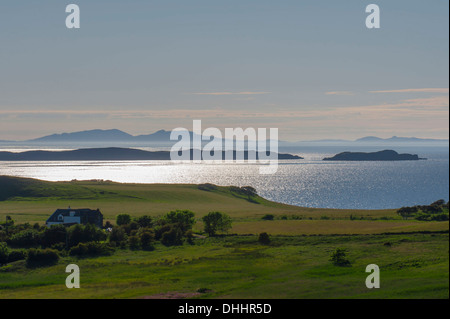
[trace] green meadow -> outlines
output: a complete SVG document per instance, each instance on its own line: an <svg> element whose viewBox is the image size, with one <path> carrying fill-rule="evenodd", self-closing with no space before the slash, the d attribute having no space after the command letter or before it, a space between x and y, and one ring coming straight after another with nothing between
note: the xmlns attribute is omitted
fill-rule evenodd
<svg viewBox="0 0 450 319"><path fill-rule="evenodd" d="M0 298L270 298L449 298L449 222L423 222L410 219L404 220L393 210L343 210L303 208L272 202L258 196L251 198L236 192L230 187L217 187L209 191L197 185L139 184L124 184L101 181L46 182L0 176L0 222L10 216L18 223L42 224L58 208L99 208L106 219L114 223L118 214L127 213L134 217L145 215L158 217L172 210L187 209L196 213L197 222L194 227L196 235L193 244L169 247L157 243L153 251L134 250L117 248L112 255L92 258L61 257L57 265L41 268L27 268L23 259L0 268ZM202 233L201 217L212 211L224 212L232 218L233 226L229 233L219 237L209 238ZM81 289L67 289L65 267L72 263L78 264L81 272ZM365 284L367 274L364 269L370 264L378 264L381 274L381 289L368 289ZM345 248L351 266L341 267L331 264L330 256L338 248ZM268 232L272 242L266 246L257 241L260 232ZM273 220L263 220L262 216L273 215Z"/></svg>

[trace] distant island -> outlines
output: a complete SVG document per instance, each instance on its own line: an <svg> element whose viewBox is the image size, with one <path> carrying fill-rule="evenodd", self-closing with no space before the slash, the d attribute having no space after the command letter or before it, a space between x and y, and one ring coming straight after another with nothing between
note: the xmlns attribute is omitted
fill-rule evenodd
<svg viewBox="0 0 450 319"><path fill-rule="evenodd" d="M28 151L17 153L4 151L0 152L0 161L77 161L100 160L105 161L130 160L170 160L170 151L147 151L138 149L124 148L118 148L112 147L110 148L94 148L73 150L61 151ZM304 159L301 157L296 155L286 154L278 154L278 159L284 160ZM253 158L259 159L259 155L245 150L244 155L244 159ZM237 158L235 150L233 153L233 159ZM222 152L222 159L225 159L225 152ZM191 149L191 159L193 152Z"/></svg>
<svg viewBox="0 0 450 319"><path fill-rule="evenodd" d="M426 160L423 158L420 159L418 155L406 154L400 154L395 151L391 150L386 150L382 151L369 153L357 152L346 152L340 153L332 157L322 159L325 161L409 161Z"/></svg>

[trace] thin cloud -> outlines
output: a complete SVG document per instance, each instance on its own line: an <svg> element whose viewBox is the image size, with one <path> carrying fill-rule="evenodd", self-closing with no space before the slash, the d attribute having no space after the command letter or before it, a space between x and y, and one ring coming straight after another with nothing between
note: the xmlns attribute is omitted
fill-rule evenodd
<svg viewBox="0 0 450 319"><path fill-rule="evenodd" d="M201 95L216 96L243 95L260 95L271 94L271 92L201 92L199 93L190 93L193 95Z"/></svg>
<svg viewBox="0 0 450 319"><path fill-rule="evenodd" d="M324 94L329 95L347 96L351 96L355 94L354 93L349 91L330 91L332 92L327 92Z"/></svg>
<svg viewBox="0 0 450 319"><path fill-rule="evenodd" d="M416 89L411 89L391 90L386 90L374 91L370 91L370 93L445 93L449 94L449 88L420 88Z"/></svg>

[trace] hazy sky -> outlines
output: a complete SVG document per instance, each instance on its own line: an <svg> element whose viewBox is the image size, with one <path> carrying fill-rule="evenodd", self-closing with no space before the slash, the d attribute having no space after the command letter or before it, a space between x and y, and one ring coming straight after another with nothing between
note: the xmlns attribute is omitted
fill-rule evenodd
<svg viewBox="0 0 450 319"><path fill-rule="evenodd" d="M202 119L204 127L230 127L279 128L280 138L286 140L304 140L328 138L354 139L369 135L388 137L395 135L435 138L448 138L449 112L449 0L367 0L140 0L72 0L68 2L57 0L26 1L22 0L1 0L0 5L0 139L25 139L49 134L84 130L117 128L132 134L147 134L160 129L191 128L193 119ZM68 3L78 4L81 10L81 29L67 29L65 8ZM367 29L365 7L372 3L378 4L381 10L381 29Z"/></svg>

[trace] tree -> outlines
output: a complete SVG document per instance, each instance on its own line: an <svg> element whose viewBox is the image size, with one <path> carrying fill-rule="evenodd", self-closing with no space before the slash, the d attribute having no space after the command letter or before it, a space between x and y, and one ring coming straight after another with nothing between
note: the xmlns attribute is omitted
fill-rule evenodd
<svg viewBox="0 0 450 319"><path fill-rule="evenodd" d="M195 215L196 214L191 211L187 210L175 210L177 211L172 211L168 213L163 217L163 222L164 220L166 224L178 224L183 234L187 231L191 229L195 223Z"/></svg>
<svg viewBox="0 0 450 319"><path fill-rule="evenodd" d="M161 239L161 243L166 246L178 246L183 244L183 234L182 230L177 226L179 225L172 224L169 230L163 233Z"/></svg>
<svg viewBox="0 0 450 319"><path fill-rule="evenodd" d="M25 229L27 230L20 231L20 232L13 235L10 240L10 245L14 247L26 248L38 246L40 241L39 234L38 232L32 229Z"/></svg>
<svg viewBox="0 0 450 319"><path fill-rule="evenodd" d="M210 236L215 236L218 231L225 232L232 228L231 227L232 222L231 218L227 215L223 213L219 212L210 212L210 213L202 218L204 225L204 231Z"/></svg>
<svg viewBox="0 0 450 319"><path fill-rule="evenodd" d="M397 214L401 216L404 219L408 219L408 218L413 216L418 212L418 208L414 206L415 207L403 207L398 210L397 209Z"/></svg>
<svg viewBox="0 0 450 319"><path fill-rule="evenodd" d="M33 248L28 251L28 255L26 259L26 266L29 267L37 267L48 266L53 265L57 263L59 259L59 255L58 254L55 250L47 249L42 250Z"/></svg>
<svg viewBox="0 0 450 319"><path fill-rule="evenodd" d="M262 233L261 232L258 239L259 243L260 243L264 245L269 245L271 242L269 235L265 232Z"/></svg>
<svg viewBox="0 0 450 319"><path fill-rule="evenodd" d="M116 218L116 224L119 226L129 224L131 221L131 216L128 214L119 214Z"/></svg>
<svg viewBox="0 0 450 319"><path fill-rule="evenodd" d="M144 229L144 230L140 232L139 239L142 249L147 250L152 250L154 249L153 244L155 237L153 231L149 229Z"/></svg>
<svg viewBox="0 0 450 319"><path fill-rule="evenodd" d="M333 253L330 260L335 266L346 267L351 266L351 265L350 261L346 258L346 250L342 248L337 248Z"/></svg>
<svg viewBox="0 0 450 319"><path fill-rule="evenodd" d="M151 217L146 215L139 217L135 219L135 220L140 227L143 228L151 228L153 225L153 221Z"/></svg>
<svg viewBox="0 0 450 319"><path fill-rule="evenodd" d="M56 244L63 243L65 244L66 240L67 230L66 232L66 227L62 225L51 225L50 228L45 229L42 235L41 242L41 244L45 247L50 247Z"/></svg>
<svg viewBox="0 0 450 319"><path fill-rule="evenodd" d="M122 227L114 227L111 232L109 236L109 238L110 242L114 242L119 244L124 242L127 240L127 236L125 231L124 231Z"/></svg>
<svg viewBox="0 0 450 319"><path fill-rule="evenodd" d="M10 251L8 248L6 243L4 242L0 242L0 265L5 264L8 262L8 259Z"/></svg>

